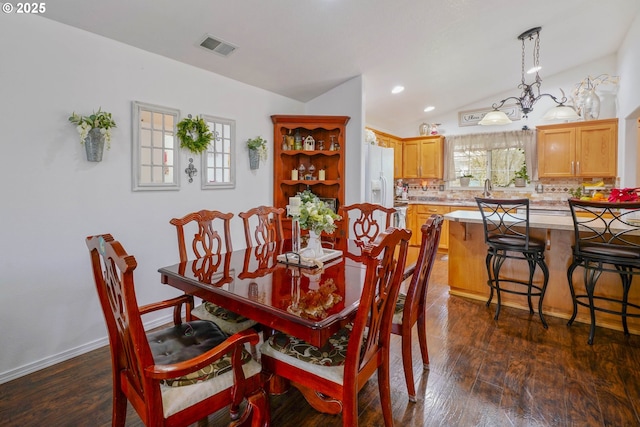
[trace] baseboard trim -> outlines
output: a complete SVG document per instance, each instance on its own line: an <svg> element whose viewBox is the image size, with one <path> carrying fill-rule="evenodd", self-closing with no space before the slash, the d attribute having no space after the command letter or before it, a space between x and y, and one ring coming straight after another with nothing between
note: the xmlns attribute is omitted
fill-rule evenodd
<svg viewBox="0 0 640 427"><path fill-rule="evenodd" d="M0 373L0 385L46 368L65 361L78 356L105 346L109 344L107 335L99 339L45 358L19 367L11 370ZM172 315L167 315L161 318L145 324L145 330L151 329L165 325L172 320Z"/></svg>

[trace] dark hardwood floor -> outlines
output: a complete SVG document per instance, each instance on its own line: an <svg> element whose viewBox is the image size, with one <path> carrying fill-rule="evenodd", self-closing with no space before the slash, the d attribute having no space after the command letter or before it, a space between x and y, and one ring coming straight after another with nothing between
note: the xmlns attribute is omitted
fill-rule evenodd
<svg viewBox="0 0 640 427"><path fill-rule="evenodd" d="M395 425L403 426L640 426L640 336L624 337L622 332L598 328L593 346L587 345L588 326L580 323L567 328L565 320L548 316L549 330L543 328L538 317L519 310L503 307L499 321L493 322L494 306L487 308L484 303L450 296L446 284L446 260L439 259L430 284L428 316L430 370L422 373L416 346L414 356L418 403L408 403L401 363L399 339L395 336L392 354L392 396ZM109 349L105 347L0 386L0 426L109 426L111 417L111 383ZM291 390L285 395L271 397L272 426L340 426L341 417L316 413L296 390ZM376 381L373 377L359 394L360 426L383 426ZM228 424L228 416L222 411L197 425L202 426L221 426ZM142 426L139 418L129 406L126 426Z"/></svg>

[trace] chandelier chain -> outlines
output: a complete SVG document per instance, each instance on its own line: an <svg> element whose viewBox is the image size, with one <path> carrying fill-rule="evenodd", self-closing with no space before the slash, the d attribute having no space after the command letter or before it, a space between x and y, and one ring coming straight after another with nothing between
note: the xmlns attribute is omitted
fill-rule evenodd
<svg viewBox="0 0 640 427"><path fill-rule="evenodd" d="M525 44L525 38L522 38L522 42L521 63L521 82L524 87L525 83L525 57L526 53Z"/></svg>

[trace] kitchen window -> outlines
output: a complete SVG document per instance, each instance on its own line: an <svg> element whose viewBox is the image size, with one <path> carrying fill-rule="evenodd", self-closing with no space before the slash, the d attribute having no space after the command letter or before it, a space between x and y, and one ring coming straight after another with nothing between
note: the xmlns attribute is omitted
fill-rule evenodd
<svg viewBox="0 0 640 427"><path fill-rule="evenodd" d="M526 164L530 179L537 179L536 139L534 130L521 130L504 132L447 136L445 144L445 169L444 178L452 188L460 187L459 178L464 175L473 175L470 186L482 187L486 178L490 179L494 186L507 187L513 182L514 174Z"/></svg>

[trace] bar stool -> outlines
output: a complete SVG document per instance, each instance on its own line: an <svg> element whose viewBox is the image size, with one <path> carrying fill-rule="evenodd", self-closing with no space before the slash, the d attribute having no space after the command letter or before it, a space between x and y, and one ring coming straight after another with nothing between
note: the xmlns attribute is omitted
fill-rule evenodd
<svg viewBox="0 0 640 427"><path fill-rule="evenodd" d="M486 304L490 305L495 291L497 298L497 306L494 318L496 321L500 313L502 292L520 295L527 295L528 305L532 315L534 312L532 302L532 297L539 297L538 308L538 313L544 328L549 328L543 314L542 305L549 277L549 271L544 258L545 245L544 241L529 237L529 199L492 199L475 197L483 219L485 242L488 246L486 261L488 277L487 283L491 289L489 298ZM529 268L529 276L527 280L500 277L500 271L503 264L507 259L526 260ZM537 265L543 273L543 284L535 284L533 279ZM506 288L502 287L502 282L516 285Z"/></svg>
<svg viewBox="0 0 640 427"><path fill-rule="evenodd" d="M593 344L596 324L595 312L599 311L621 316L624 334L629 335L626 317L640 317L640 305L628 302L629 291L634 276L640 273L640 217L632 218L640 208L640 202L627 202L619 203L584 201L570 198L569 203L574 225L575 243L573 247L573 260L567 271L567 275L573 303L573 314L567 324L570 326L576 318L578 305L588 307L590 314L590 332L587 344ZM621 277L622 291L621 297L614 297L610 295L596 294L595 289L598 280L603 272L617 273ZM574 271L579 266L584 267L584 294L576 294L572 278ZM632 314L628 309L635 309Z"/></svg>

